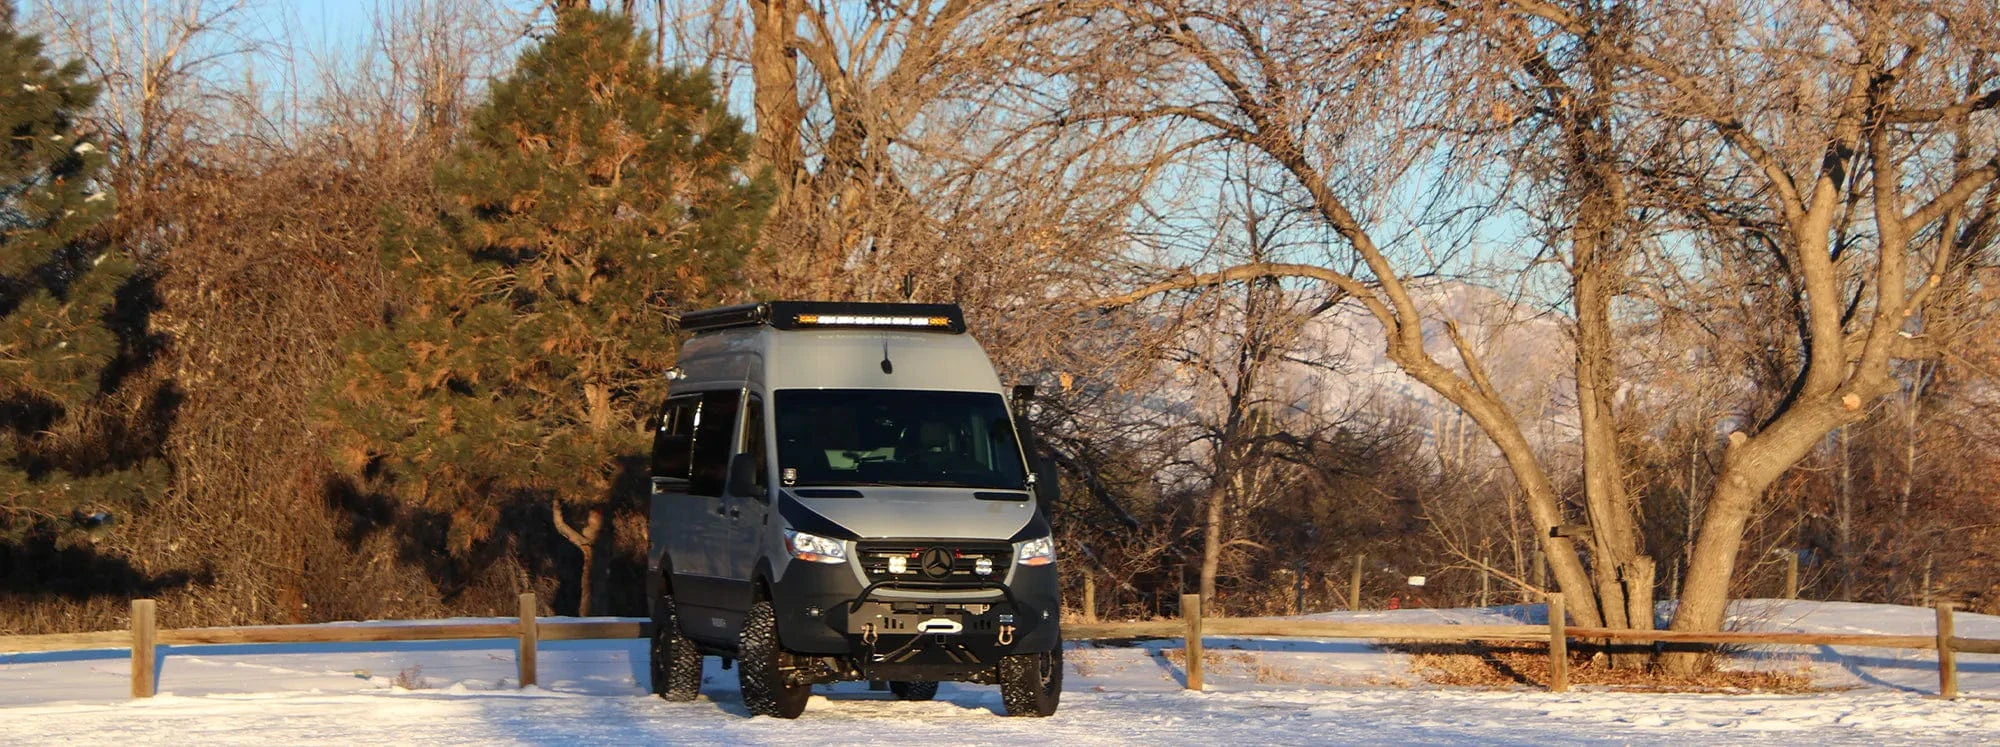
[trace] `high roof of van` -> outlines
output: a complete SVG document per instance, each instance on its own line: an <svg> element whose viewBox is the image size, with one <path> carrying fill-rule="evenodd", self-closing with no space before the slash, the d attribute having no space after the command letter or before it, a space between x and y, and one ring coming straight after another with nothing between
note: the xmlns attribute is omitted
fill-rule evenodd
<svg viewBox="0 0 2000 747"><path fill-rule="evenodd" d="M904 389L1001 392L1001 385L987 355L966 329L962 313L956 305L776 301L692 312L681 316L681 327L696 334L681 348L678 364L684 379L675 386L678 391L746 386L769 390L792 388L835 389Z"/></svg>

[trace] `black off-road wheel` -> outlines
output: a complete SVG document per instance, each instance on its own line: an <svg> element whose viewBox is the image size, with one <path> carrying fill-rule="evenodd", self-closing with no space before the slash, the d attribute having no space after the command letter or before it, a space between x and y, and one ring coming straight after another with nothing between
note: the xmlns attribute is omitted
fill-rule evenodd
<svg viewBox="0 0 2000 747"><path fill-rule="evenodd" d="M778 635L774 609L769 601L758 601L750 607L739 635L739 658L737 666L741 692L745 704L752 716L761 715L787 719L797 718L803 711L811 690L811 684L790 684L786 674L797 667L794 656L783 649Z"/></svg>
<svg viewBox="0 0 2000 747"><path fill-rule="evenodd" d="M997 668L1006 716L1046 717L1053 714L1059 705L1063 672L1062 649L1059 647L1048 653L1004 656Z"/></svg>
<svg viewBox="0 0 2000 747"><path fill-rule="evenodd" d="M691 641L679 629L673 597L664 594L658 600L654 614L654 629L650 642L650 667L651 691L667 701L682 702L696 700L702 683L702 656Z"/></svg>
<svg viewBox="0 0 2000 747"><path fill-rule="evenodd" d="M934 681L926 682L892 681L890 685L890 690L899 700L912 701L928 701L934 699L939 688L939 683Z"/></svg>

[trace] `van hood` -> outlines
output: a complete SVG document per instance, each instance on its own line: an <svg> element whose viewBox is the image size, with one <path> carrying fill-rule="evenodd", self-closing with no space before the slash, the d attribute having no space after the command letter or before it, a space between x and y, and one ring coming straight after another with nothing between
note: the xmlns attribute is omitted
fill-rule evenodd
<svg viewBox="0 0 2000 747"><path fill-rule="evenodd" d="M861 497L805 497L788 490L781 513L794 529L839 539L880 539L895 538L1015 540L1037 516L1032 502L1027 500L990 500L974 496L1025 496L1024 491L984 490L953 488L863 486L840 491L859 493ZM807 493L824 492L805 487Z"/></svg>

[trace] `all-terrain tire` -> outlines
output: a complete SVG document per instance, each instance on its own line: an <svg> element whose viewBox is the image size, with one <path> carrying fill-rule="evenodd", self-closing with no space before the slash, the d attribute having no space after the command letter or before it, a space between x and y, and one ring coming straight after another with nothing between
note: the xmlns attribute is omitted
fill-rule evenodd
<svg viewBox="0 0 2000 747"><path fill-rule="evenodd" d="M682 702L696 700L701 687L703 657L690 640L685 637L678 625L676 609L671 595L661 595L654 610L654 629L650 646L650 667L651 691L667 701Z"/></svg>
<svg viewBox="0 0 2000 747"><path fill-rule="evenodd" d="M1059 645L1054 651L1038 654L1011 655L1003 657L998 667L999 679L1006 715L1041 717L1052 715L1057 709L1061 696L1063 668L1062 651Z"/></svg>
<svg viewBox="0 0 2000 747"><path fill-rule="evenodd" d="M912 701L928 701L934 699L939 688L939 683L934 681L926 682L892 681L890 685L890 690L899 700Z"/></svg>
<svg viewBox="0 0 2000 747"><path fill-rule="evenodd" d="M769 601L757 601L749 610L739 635L738 679L744 703L752 716L762 715L788 719L795 719L801 714L810 695L811 684L788 684L785 672L793 665L792 656L783 649L778 635L774 609Z"/></svg>

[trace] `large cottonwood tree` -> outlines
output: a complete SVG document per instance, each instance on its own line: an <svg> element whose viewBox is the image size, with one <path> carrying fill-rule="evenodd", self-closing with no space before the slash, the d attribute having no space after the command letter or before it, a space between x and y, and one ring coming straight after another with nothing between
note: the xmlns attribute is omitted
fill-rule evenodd
<svg viewBox="0 0 2000 747"><path fill-rule="evenodd" d="M1092 93L1059 116L1066 122L1154 123L1183 130L1187 138L1247 145L1290 175L1292 192L1338 237L1339 252L1320 263L1245 263L1208 273L1183 273L1097 302L1112 308L1165 291L1275 276L1312 279L1351 295L1381 327L1387 358L1465 413L1491 438L1522 490L1571 616L1582 624L1647 624L1650 565L1632 530L1634 506L1622 487L1612 394L1618 387L1614 303L1631 281L1623 272L1634 212L1666 212L1683 220L1671 241L1700 242L1719 236L1758 247L1792 303L1796 376L1779 409L1761 421L1732 424L1673 624L1680 629L1718 628L1746 522L1762 491L1833 429L1860 418L1867 403L1895 390L1894 361L1926 352L1928 330L1952 328L1938 299L1965 288L1969 257L1990 247L1995 171L1991 110L2000 97L1990 59L1993 30L1970 4L1867 3L1849 6L1702 4L1689 8L1583 3L1219 3L1166 1L1065 4L1089 50L1061 69L1074 88ZM1583 517L1574 518L1553 471L1491 380L1479 354L1447 317L1440 326L1455 356L1442 357L1426 349L1426 321L1437 316L1412 293L1413 279L1441 269L1434 253L1412 249L1382 208L1411 183L1440 185L1472 173L1454 156L1544 148L1543 162L1564 163L1570 187L1545 192L1565 224L1546 239L1572 277L1584 459ZM1487 139L1529 120L1547 124L1557 136L1494 145ZM1530 94L1525 115L1476 84L1509 80ZM1659 142L1622 138L1619 130L1637 124L1667 131ZM1485 71L1439 49L1477 50ZM1625 189L1640 182L1649 188L1640 199Z"/></svg>

